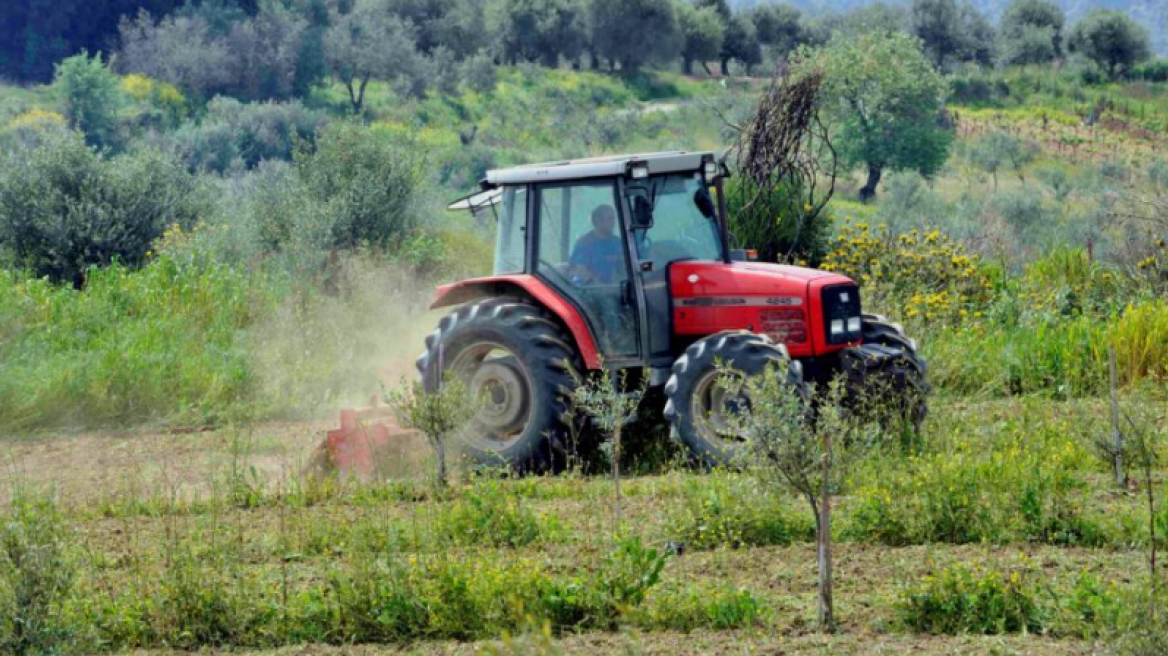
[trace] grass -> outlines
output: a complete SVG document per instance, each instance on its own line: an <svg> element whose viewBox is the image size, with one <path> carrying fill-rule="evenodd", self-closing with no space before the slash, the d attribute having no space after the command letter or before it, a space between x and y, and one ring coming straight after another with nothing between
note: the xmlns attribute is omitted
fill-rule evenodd
<svg viewBox="0 0 1168 656"><path fill-rule="evenodd" d="M70 563L74 585L51 588L12 615L51 616L58 627L48 648L69 652L167 648L268 649L290 644L409 643L422 650L442 649L443 640L478 642L551 630L551 642L572 650L583 635L595 644L612 644L612 629L634 630L647 648L665 649L690 632L693 644L750 644L763 635L810 641L815 611L814 554L809 517L798 500L773 496L749 474L671 469L626 481L626 538L613 540L609 504L611 482L602 477L463 478L448 492L435 492L423 475L373 483L314 481L268 463L273 454L296 462L298 450L285 446L254 453L226 436L203 438L201 450L222 464L184 494L143 481L136 491L75 490L56 503L34 492L66 471L85 476L65 461L45 470L30 465L60 453L59 444L22 452L23 470L40 473L38 482L24 478L16 501L0 506L1 526L22 536L25 553L42 544L59 545L45 564ZM1145 538L1141 494L1115 490L1106 464L1090 451L1094 433L1106 430L1105 404L1095 400L1058 402L1034 397L1002 402L938 401L918 451L882 450L855 466L838 500L837 602L843 633L829 642L841 651L860 651L857 635L886 644L919 644L924 653L954 649L970 638L926 638L931 634L1002 633L1021 651L1063 653L1087 650L1087 641L1105 633L1138 585ZM1093 540L1064 539L1061 508L1106 526ZM38 580L36 568L6 569L0 556L0 599L20 580ZM889 494L897 500L882 512L902 512L907 519L872 517L871 503ZM898 535L884 533L897 525L963 528L976 534L934 529ZM1124 403L1163 404L1163 395L1150 392ZM141 455L123 464L125 472L148 470ZM268 444L262 427L251 444Z"/></svg>

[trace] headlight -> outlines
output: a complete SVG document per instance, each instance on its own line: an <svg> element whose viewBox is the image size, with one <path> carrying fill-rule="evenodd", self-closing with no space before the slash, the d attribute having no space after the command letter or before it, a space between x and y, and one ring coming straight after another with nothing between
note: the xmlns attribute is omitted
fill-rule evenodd
<svg viewBox="0 0 1168 656"><path fill-rule="evenodd" d="M836 319L831 321L830 326L830 332L832 336L840 335L844 333L844 321L841 319Z"/></svg>
<svg viewBox="0 0 1168 656"><path fill-rule="evenodd" d="M848 319L847 325L847 329L849 333L859 333L861 330L861 317L852 317Z"/></svg>

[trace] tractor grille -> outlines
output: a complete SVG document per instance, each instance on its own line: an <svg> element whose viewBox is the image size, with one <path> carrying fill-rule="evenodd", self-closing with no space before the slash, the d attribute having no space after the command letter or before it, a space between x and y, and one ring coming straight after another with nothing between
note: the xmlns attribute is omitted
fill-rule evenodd
<svg viewBox="0 0 1168 656"><path fill-rule="evenodd" d="M826 341L828 345L843 344L859 341L861 337L861 308L859 291L855 285L839 285L825 288L822 293L822 302L824 317L824 326Z"/></svg>

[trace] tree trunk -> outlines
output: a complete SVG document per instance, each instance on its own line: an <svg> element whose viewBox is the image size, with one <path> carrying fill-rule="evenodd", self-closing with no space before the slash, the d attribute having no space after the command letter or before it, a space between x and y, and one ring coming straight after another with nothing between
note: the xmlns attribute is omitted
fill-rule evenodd
<svg viewBox="0 0 1168 656"><path fill-rule="evenodd" d="M867 203L872 201L875 197L877 187L882 177L883 169L881 165L870 165L869 166L867 182L859 191L859 195L861 202Z"/></svg>
<svg viewBox="0 0 1168 656"><path fill-rule="evenodd" d="M622 500L620 482L620 466L622 427L620 422L618 421L613 433L612 467L613 471L615 496L614 515L614 535L619 538L621 534L622 512Z"/></svg>
<svg viewBox="0 0 1168 656"><path fill-rule="evenodd" d="M834 619L831 528L830 476L832 453L832 441L830 432L826 432L823 438L824 446L821 491L820 516L817 522L818 532L817 540L818 554L818 582L819 586L818 615L821 631L832 633L837 629Z"/></svg>
<svg viewBox="0 0 1168 656"><path fill-rule="evenodd" d="M730 75L729 70L729 58L722 58L721 61L721 76L727 77Z"/></svg>
<svg viewBox="0 0 1168 656"><path fill-rule="evenodd" d="M355 111L358 113L362 112L365 93L370 79L369 75L362 78L359 88L358 94L354 106Z"/></svg>
<svg viewBox="0 0 1168 656"><path fill-rule="evenodd" d="M447 485L448 479L445 454L444 439L439 437L432 440L436 458L436 466L437 482L439 486L445 488Z"/></svg>
<svg viewBox="0 0 1168 656"><path fill-rule="evenodd" d="M701 65L709 77L714 77L714 73L711 69L708 62L702 59Z"/></svg>
<svg viewBox="0 0 1168 656"><path fill-rule="evenodd" d="M683 71L685 75L689 76L693 76L693 59L686 56L683 60Z"/></svg>

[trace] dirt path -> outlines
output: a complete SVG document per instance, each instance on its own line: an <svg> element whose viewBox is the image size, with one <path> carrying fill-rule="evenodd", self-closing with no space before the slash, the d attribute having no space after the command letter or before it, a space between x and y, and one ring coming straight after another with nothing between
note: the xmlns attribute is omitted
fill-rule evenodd
<svg viewBox="0 0 1168 656"><path fill-rule="evenodd" d="M269 484L299 475L329 428L336 428L335 421L271 423L248 427L195 432L169 432L147 431L68 434L0 440L0 505L8 502L17 485L51 490L67 505L81 504L133 492L139 495L164 492L185 497L205 494L217 483L227 480L233 472L253 473ZM425 457L425 445L412 434L394 430L394 437L403 443L385 470L388 476L408 475Z"/></svg>

